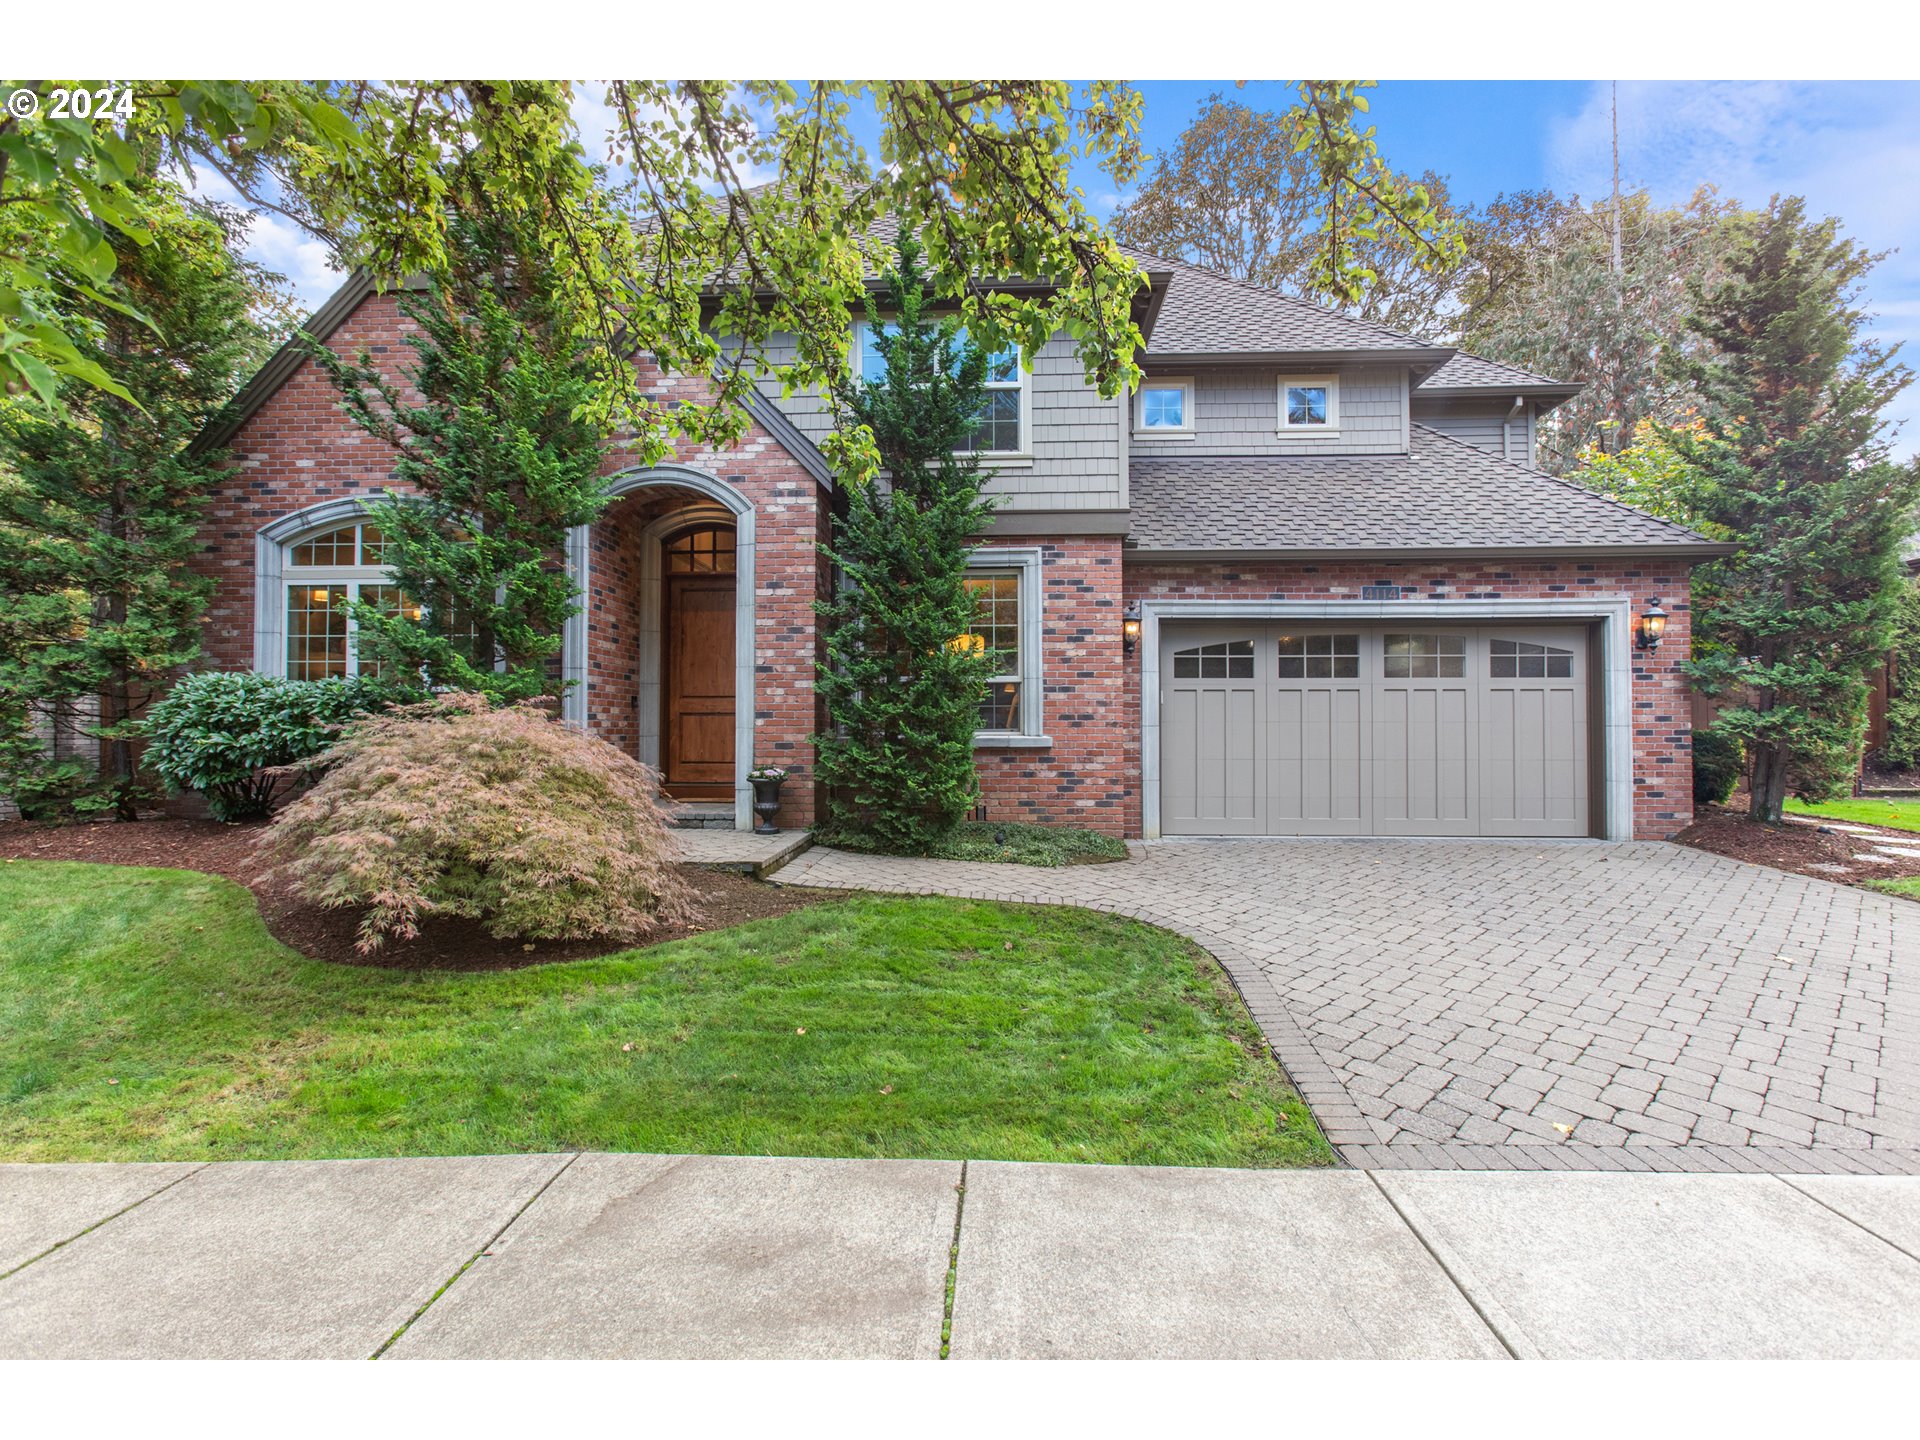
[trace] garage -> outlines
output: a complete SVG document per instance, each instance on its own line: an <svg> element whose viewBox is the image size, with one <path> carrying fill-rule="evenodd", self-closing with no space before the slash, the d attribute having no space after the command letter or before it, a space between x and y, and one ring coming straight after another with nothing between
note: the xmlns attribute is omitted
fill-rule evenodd
<svg viewBox="0 0 1920 1440"><path fill-rule="evenodd" d="M1593 833L1592 638L1585 625L1358 624L1222 621L1168 624L1160 632L1160 832L1176 835L1582 836Z"/></svg>

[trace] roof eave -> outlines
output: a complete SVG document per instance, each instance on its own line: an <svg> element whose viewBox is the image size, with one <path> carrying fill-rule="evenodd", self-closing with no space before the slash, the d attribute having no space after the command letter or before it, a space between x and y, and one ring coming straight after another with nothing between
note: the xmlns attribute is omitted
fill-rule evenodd
<svg viewBox="0 0 1920 1440"><path fill-rule="evenodd" d="M1159 547L1129 541L1128 554L1143 559L1171 562L1382 560L1410 561L1484 559L1552 559L1656 558L1703 560L1733 553L1737 547L1713 541L1634 544L1424 547L1363 546L1322 548L1224 548L1177 546Z"/></svg>
<svg viewBox="0 0 1920 1440"><path fill-rule="evenodd" d="M1148 349L1142 361L1149 366L1182 365L1315 364L1364 363L1419 366L1443 364L1456 353L1452 348L1361 348L1290 350L1161 352Z"/></svg>
<svg viewBox="0 0 1920 1440"><path fill-rule="evenodd" d="M1585 386L1563 382L1532 382L1503 385L1441 386L1415 385L1414 399L1452 400L1499 399L1526 397L1545 402L1542 413L1549 411L1580 393Z"/></svg>

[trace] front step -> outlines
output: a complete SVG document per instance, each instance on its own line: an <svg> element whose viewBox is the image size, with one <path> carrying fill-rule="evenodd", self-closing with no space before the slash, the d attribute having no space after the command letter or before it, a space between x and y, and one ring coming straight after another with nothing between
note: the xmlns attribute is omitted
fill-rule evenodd
<svg viewBox="0 0 1920 1440"><path fill-rule="evenodd" d="M724 802L686 802L675 805L672 814L672 824L679 829L709 829L732 830L736 826L735 806Z"/></svg>

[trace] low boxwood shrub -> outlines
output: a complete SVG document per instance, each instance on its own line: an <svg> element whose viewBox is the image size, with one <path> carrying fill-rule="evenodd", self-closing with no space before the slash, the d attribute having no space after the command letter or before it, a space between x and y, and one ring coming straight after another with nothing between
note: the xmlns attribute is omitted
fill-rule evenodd
<svg viewBox="0 0 1920 1440"><path fill-rule="evenodd" d="M1716 731L1709 729L1694 731L1692 744L1693 793L1695 804L1713 803L1722 805L1731 797L1744 772L1745 756L1738 742Z"/></svg>
<svg viewBox="0 0 1920 1440"><path fill-rule="evenodd" d="M322 906L363 908L358 948L368 954L392 939L414 939L425 916L477 919L495 938L632 940L692 917L691 893L675 869L669 814L655 772L607 742L573 729L532 704L494 708L483 695L461 694L397 708L359 723L323 757L319 782L283 809L262 840L267 854L298 895Z"/></svg>
<svg viewBox="0 0 1920 1440"><path fill-rule="evenodd" d="M184 678L148 713L146 762L175 790L203 793L214 818L227 821L261 818L270 813L277 793L299 775L293 768L320 755L339 739L344 726L357 715L377 711L391 702L391 691L374 681L338 679L303 681L245 672L204 672Z"/></svg>

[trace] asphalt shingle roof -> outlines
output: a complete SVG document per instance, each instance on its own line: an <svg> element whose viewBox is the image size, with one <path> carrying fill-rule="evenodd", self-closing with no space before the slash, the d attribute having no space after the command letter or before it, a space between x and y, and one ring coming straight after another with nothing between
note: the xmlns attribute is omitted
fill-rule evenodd
<svg viewBox="0 0 1920 1440"><path fill-rule="evenodd" d="M1143 270L1172 272L1148 342L1147 356L1266 354L1286 352L1417 351L1430 353L1445 348L1268 288L1233 279L1180 261L1121 247Z"/></svg>
<svg viewBox="0 0 1920 1440"><path fill-rule="evenodd" d="M1424 426L1414 424L1411 454L1298 456L1135 458L1131 465L1131 543L1143 551L1287 551L1340 552L1566 549L1656 549L1709 546L1703 536L1568 482L1504 460Z"/></svg>
<svg viewBox="0 0 1920 1440"><path fill-rule="evenodd" d="M1573 385L1503 363L1462 351L1457 353L1436 371L1420 382L1418 388L1422 393L1453 389L1491 389L1545 387L1576 389Z"/></svg>

